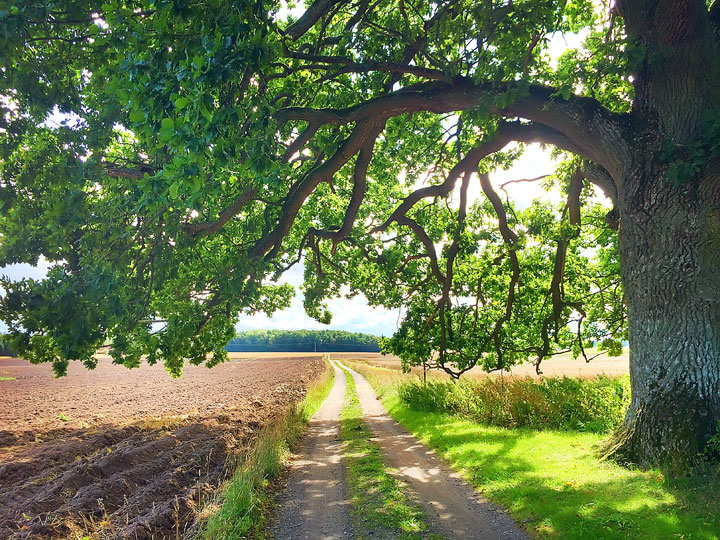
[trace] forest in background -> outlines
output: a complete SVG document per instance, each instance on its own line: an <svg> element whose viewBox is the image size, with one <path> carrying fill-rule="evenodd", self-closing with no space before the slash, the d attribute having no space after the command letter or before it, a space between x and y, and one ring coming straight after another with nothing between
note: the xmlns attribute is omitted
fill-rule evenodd
<svg viewBox="0 0 720 540"><path fill-rule="evenodd" d="M10 347L3 335L0 334L0 356L15 356L15 353Z"/></svg>
<svg viewBox="0 0 720 540"><path fill-rule="evenodd" d="M251 330L238 333L236 337L226 347L229 352L379 352L378 336L362 333L337 330Z"/></svg>

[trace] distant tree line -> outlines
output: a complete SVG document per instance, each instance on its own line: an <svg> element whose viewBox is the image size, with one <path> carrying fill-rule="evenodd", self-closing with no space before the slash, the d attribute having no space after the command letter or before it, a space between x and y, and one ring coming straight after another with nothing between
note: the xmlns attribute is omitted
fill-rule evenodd
<svg viewBox="0 0 720 540"><path fill-rule="evenodd" d="M374 335L362 333L334 330L252 330L239 333L226 347L229 352L379 352L378 337Z"/></svg>
<svg viewBox="0 0 720 540"><path fill-rule="evenodd" d="M4 336L0 335L0 356L15 356L15 352L11 349L9 345L5 339Z"/></svg>

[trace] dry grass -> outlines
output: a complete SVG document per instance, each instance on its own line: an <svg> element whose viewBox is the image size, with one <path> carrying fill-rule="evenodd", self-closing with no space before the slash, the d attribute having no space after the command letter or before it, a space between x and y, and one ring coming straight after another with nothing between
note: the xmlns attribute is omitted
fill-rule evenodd
<svg viewBox="0 0 720 540"><path fill-rule="evenodd" d="M620 357L609 357L605 354L585 363L583 358L573 359L569 353L558 355L544 361L541 365L541 376L558 377L592 378L602 375L613 377L627 375L629 374L629 350L626 348ZM469 378L490 376L499 377L528 377L539 378L532 364L521 364L512 368L509 372L493 372L489 374L479 368L474 368L467 372L463 377ZM391 355L383 356L378 354L373 357L356 355L352 356L352 360L366 362L368 365L396 370L401 370L401 362L399 358ZM439 370L431 370L432 374L441 377L448 377L445 373ZM587 353L590 358L598 352L591 348ZM412 368L413 373L422 373L422 368Z"/></svg>
<svg viewBox="0 0 720 540"><path fill-rule="evenodd" d="M296 443L302 434L308 421L319 408L329 393L334 381L334 371L326 359L326 368L322 375L309 386L304 400L285 415L269 426L259 435L254 445L246 454L232 477L217 496L204 503L199 519L203 523L202 530L197 538L212 540L239 540L247 538L260 538L265 536L265 528L270 501L268 491L270 484L280 474L287 464L291 449Z"/></svg>

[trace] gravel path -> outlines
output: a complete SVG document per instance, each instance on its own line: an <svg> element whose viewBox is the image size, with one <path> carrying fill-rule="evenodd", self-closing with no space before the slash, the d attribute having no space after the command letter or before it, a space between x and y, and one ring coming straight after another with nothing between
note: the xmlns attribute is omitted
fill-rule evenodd
<svg viewBox="0 0 720 540"><path fill-rule="evenodd" d="M399 424L389 416L370 385L359 373L349 369L355 381L366 424L374 434L387 463L398 470L398 474L410 487L423 506L428 517L430 530L448 539L458 540L469 539L495 540L506 539L511 540L528 538L515 522L494 505L484 499L456 473L439 459L433 451L420 443Z"/></svg>
<svg viewBox="0 0 720 540"><path fill-rule="evenodd" d="M311 420L308 431L298 452L300 458L293 463L286 487L276 499L279 506L278 518L272 531L277 540L349 540L353 538L342 458L342 444L339 431L339 419L344 402L346 387L345 373L334 365L335 379L333 388L321 407Z"/></svg>

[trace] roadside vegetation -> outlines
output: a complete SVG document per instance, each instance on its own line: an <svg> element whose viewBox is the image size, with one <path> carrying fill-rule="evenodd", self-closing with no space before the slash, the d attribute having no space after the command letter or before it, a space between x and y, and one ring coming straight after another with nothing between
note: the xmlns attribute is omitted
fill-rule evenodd
<svg viewBox="0 0 720 540"><path fill-rule="evenodd" d="M255 444L246 454L235 472L224 488L216 501L208 504L202 514L206 521L203 529L197 538L205 540L233 540L251 537L258 539L265 538L265 527L271 502L268 488L284 469L292 447L296 444L303 433L308 422L330 392L334 382L334 370L326 358L326 368L321 378L310 385L303 401L263 431L258 437Z"/></svg>
<svg viewBox="0 0 720 540"><path fill-rule="evenodd" d="M621 424L630 401L630 382L628 376L616 378L602 376L594 379L584 379L565 377L555 377L536 380L529 377L519 378L503 378L497 377L465 378L457 382L430 378L426 384L418 380L410 380L398 387L398 395L411 409L453 413L478 422L503 427L526 427L536 429L565 429L603 433L616 428Z"/></svg>
<svg viewBox="0 0 720 540"><path fill-rule="evenodd" d="M405 540L426 538L439 539L436 535L425 533L427 527L419 504L409 498L405 492L403 484L393 476L383 460L379 445L372 441L372 434L362 420L363 413L353 377L344 367L340 366L346 374L346 402L341 415L341 437L345 445L345 454L350 500L353 508L351 514L357 540L372 538L391 538Z"/></svg>
<svg viewBox="0 0 720 540"><path fill-rule="evenodd" d="M415 376L353 362L351 366L367 378L392 416L407 429L438 453L489 499L506 507L533 537L579 539L669 538L715 540L720 536L720 502L717 497L718 471L710 468L682 478L667 478L661 471L632 469L597 458L597 450L617 423L617 407L626 400L625 380L580 380L550 379L540 383L486 379L455 384L430 379L425 389ZM497 416L495 406L488 408L494 399L507 414ZM551 403L560 418L550 418L545 412ZM569 412L554 398L562 396L569 404Z"/></svg>

